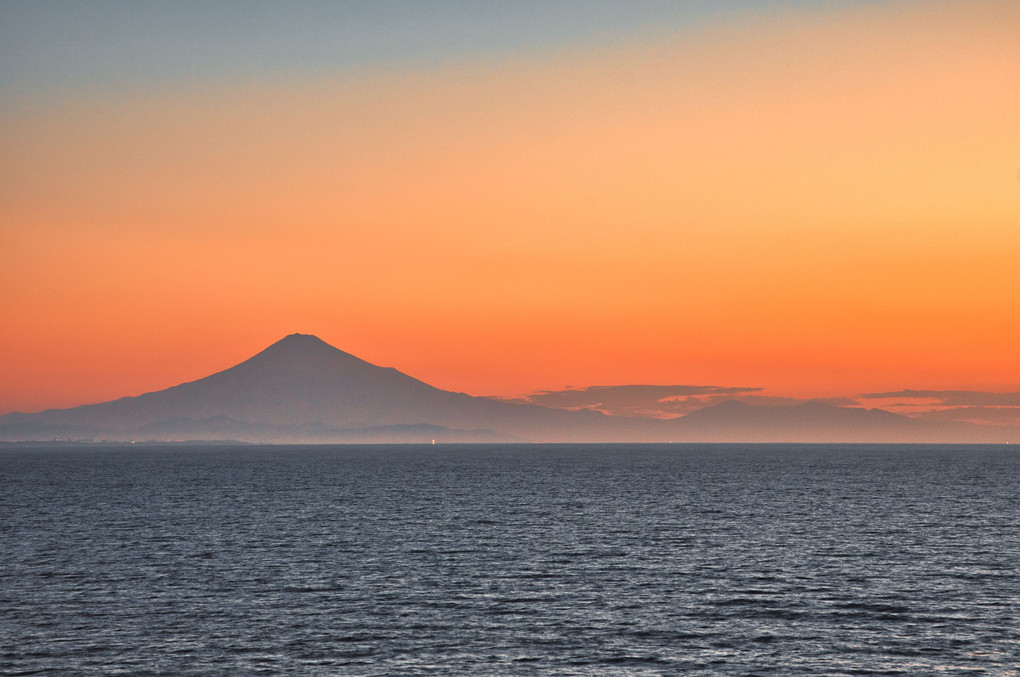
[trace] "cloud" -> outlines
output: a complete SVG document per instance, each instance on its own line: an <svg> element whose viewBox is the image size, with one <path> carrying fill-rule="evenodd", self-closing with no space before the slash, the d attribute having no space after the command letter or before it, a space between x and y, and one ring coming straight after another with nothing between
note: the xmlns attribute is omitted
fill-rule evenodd
<svg viewBox="0 0 1020 677"><path fill-rule="evenodd" d="M724 399L731 399L763 390L761 388L685 385L618 385L614 386L592 386L587 388L540 391L523 396L518 401L554 408L575 410L586 409L600 411L613 416L636 416L662 418L676 417L718 402Z"/></svg>
<svg viewBox="0 0 1020 677"><path fill-rule="evenodd" d="M844 407L861 407L860 403L849 397L800 398L792 397L757 395L742 395L731 399L761 407L797 406L808 402L828 404L833 406Z"/></svg>
<svg viewBox="0 0 1020 677"><path fill-rule="evenodd" d="M927 390L906 389L902 390L860 394L858 400L873 401L882 408L893 410L917 419L964 422L981 425L1009 425L1020 426L1020 391L1000 392L953 390Z"/></svg>
<svg viewBox="0 0 1020 677"><path fill-rule="evenodd" d="M617 385L539 391L511 400L566 410L594 410L608 415L627 417L676 418L727 400L734 400L759 407L792 407L811 402L846 408L876 408L890 410L917 419L962 422L980 425L1000 426L1005 425L1020 426L1020 392L943 391L906 389L898 391L867 393L852 397L801 398L761 394L764 388L688 385Z"/></svg>
<svg viewBox="0 0 1020 677"><path fill-rule="evenodd" d="M512 401L568 410L592 410L615 416L674 418L686 415L694 411L728 400L734 400L760 407L789 407L811 402L818 402L841 407L861 407L857 400L847 397L813 398L809 399L758 394L764 390L759 387L740 387L685 385L616 385L539 391L517 398L506 398Z"/></svg>
<svg viewBox="0 0 1020 677"><path fill-rule="evenodd" d="M872 408L888 410L917 419L962 422L980 425L1003 426L1020 426L1020 392L999 393L976 391L930 390L907 389L896 391L867 393L851 397L802 398L762 394L764 388L690 385L614 385L539 391L517 398L503 398L512 401L568 410L591 410L614 416L630 417L677 418L727 400L733 400L759 407L793 407L807 403L820 403L843 408Z"/></svg>
<svg viewBox="0 0 1020 677"><path fill-rule="evenodd" d="M1007 425L1020 426L1020 406L962 406L918 412L914 417L929 420L946 420L972 423L982 425Z"/></svg>
<svg viewBox="0 0 1020 677"><path fill-rule="evenodd" d="M953 407L1020 407L1020 391L1006 392L971 391L957 390L921 390L905 389L899 391L872 393L867 393L857 396L862 399L909 400L916 404L918 400L928 401L932 406Z"/></svg>

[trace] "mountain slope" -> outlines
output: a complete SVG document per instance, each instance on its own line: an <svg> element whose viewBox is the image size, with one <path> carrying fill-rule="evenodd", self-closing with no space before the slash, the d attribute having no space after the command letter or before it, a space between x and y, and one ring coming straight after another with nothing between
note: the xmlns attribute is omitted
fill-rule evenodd
<svg viewBox="0 0 1020 677"><path fill-rule="evenodd" d="M582 441L597 435L626 440L639 432L628 425L591 412L567 412L530 405L512 404L441 390L390 368L377 367L309 335L292 334L238 365L207 377L167 389L94 405L0 417L0 435L7 439L86 436L113 439L141 435L143 439L186 439L191 429L197 439L286 440L314 440L349 439L351 430L376 429L395 426L429 425L452 429L460 437L484 438Z"/></svg>

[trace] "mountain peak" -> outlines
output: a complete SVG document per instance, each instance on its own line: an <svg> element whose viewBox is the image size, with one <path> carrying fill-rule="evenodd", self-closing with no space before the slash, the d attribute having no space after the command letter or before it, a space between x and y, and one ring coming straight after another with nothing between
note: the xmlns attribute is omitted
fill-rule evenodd
<svg viewBox="0 0 1020 677"><path fill-rule="evenodd" d="M330 346L326 342L316 336L311 334L294 333L286 336L275 343L274 345L323 345Z"/></svg>
<svg viewBox="0 0 1020 677"><path fill-rule="evenodd" d="M338 363L357 364L365 367L378 368L329 344L316 336L310 334L292 333L272 344L239 366L256 364L261 365L273 364L280 367L293 368L299 365L305 365L311 368L325 368L325 365Z"/></svg>
<svg viewBox="0 0 1020 677"><path fill-rule="evenodd" d="M290 353L314 353L347 354L314 335L310 334L293 333L284 337L266 348L261 352L279 353L283 352Z"/></svg>

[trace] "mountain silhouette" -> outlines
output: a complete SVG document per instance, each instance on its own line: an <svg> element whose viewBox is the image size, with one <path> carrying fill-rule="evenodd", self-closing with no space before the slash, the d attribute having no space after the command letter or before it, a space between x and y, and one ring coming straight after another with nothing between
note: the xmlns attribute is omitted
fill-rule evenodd
<svg viewBox="0 0 1020 677"><path fill-rule="evenodd" d="M338 349L311 335L292 334L238 365L198 380L163 390L93 405L0 417L0 436L4 439L44 439L78 437L97 439L232 439L246 441L425 441L439 439L499 441L532 440L580 441L590 439L593 433L613 439L646 438L633 427L593 412L569 412L532 405L509 403L442 390L393 369L376 366Z"/></svg>
<svg viewBox="0 0 1020 677"><path fill-rule="evenodd" d="M318 442L427 442L432 440L467 442L963 442L1020 441L1017 428L920 421L881 410L840 407L814 401L794 406L755 406L731 400L670 420L610 416L590 410L572 411L478 397L442 390L391 368L375 366L309 335L293 333L235 366L209 376L163 390L92 405L27 414L15 413L0 417L0 441L60 439L183 441L189 440L297 443Z"/></svg>

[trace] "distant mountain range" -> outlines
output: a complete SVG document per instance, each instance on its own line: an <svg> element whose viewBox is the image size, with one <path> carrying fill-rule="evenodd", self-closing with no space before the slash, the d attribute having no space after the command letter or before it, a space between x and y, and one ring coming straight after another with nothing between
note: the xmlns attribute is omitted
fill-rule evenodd
<svg viewBox="0 0 1020 677"><path fill-rule="evenodd" d="M611 416L592 411L569 411L530 404L514 403L441 390L391 368L378 367L335 348L312 335L292 334L238 365L201 379L159 391L98 404L28 414L16 413L0 416L0 441L82 440L103 441L226 441L273 443L469 442L1020 442L1018 428L921 421L876 409L851 408L811 402L793 406L758 407L730 400L669 420Z"/></svg>

